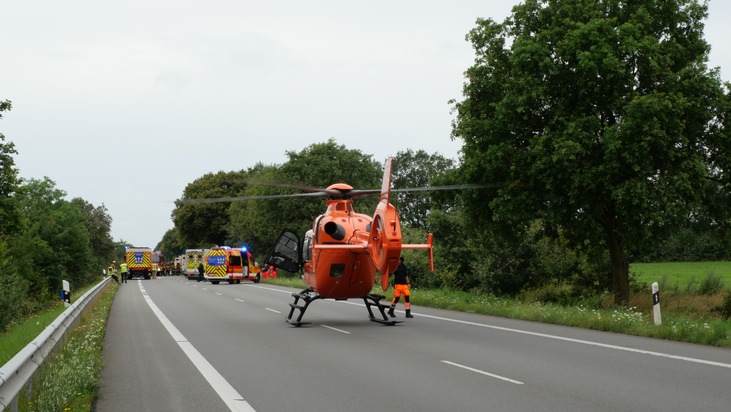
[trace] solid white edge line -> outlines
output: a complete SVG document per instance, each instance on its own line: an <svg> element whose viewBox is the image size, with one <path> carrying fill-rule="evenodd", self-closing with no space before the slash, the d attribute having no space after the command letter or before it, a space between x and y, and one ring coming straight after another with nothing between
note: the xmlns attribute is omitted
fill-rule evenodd
<svg viewBox="0 0 731 412"><path fill-rule="evenodd" d="M420 313L418 316L468 325L481 327L533 336L587 345L641 354L702 364L727 368L731 368L731 364L724 363L675 355L670 354L608 344L547 334L516 329L497 326L436 316L423 314Z"/></svg>
<svg viewBox="0 0 731 412"><path fill-rule="evenodd" d="M508 382L520 385L524 385L524 382L519 381L498 375L490 373L477 369L456 363L449 361L445 360L441 360L441 362L467 370L477 373L492 377L498 379Z"/></svg>
<svg viewBox="0 0 731 412"><path fill-rule="evenodd" d="M155 304L146 292L141 280L138 280L139 288L145 300L165 328L199 371L232 412L256 412L253 408L200 353L182 334Z"/></svg>
<svg viewBox="0 0 731 412"><path fill-rule="evenodd" d="M429 318L467 325L492 329L551 339L605 348L671 359L726 368L731 368L731 364L669 354L621 346L559 336L510 328L491 325L480 323L449 318L419 313L418 316L422 318ZM338 301L338 303L342 303L361 306L366 306L360 303L344 301Z"/></svg>
<svg viewBox="0 0 731 412"><path fill-rule="evenodd" d="M335 331L340 332L344 334L351 334L351 332L340 329L326 325L322 324L321 326L332 330Z"/></svg>
<svg viewBox="0 0 731 412"><path fill-rule="evenodd" d="M565 337L522 330L491 325L436 316L419 313L418 317L428 318L462 324L466 325L475 326L527 335L552 339L598 347L654 356L659 357L684 361L694 363L727 368L731 369L731 364L675 355L632 348L608 344ZM365 306L364 304L356 302L342 301L335 301L341 303L360 306ZM269 290L281 291L275 289Z"/></svg>

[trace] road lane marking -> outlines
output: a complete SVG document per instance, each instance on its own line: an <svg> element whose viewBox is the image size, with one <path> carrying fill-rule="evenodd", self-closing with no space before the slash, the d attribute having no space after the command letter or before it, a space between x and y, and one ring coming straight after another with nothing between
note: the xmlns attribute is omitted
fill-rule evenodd
<svg viewBox="0 0 731 412"><path fill-rule="evenodd" d="M731 364L688 357L627 347L565 337L511 328L503 327L480 323L419 313L420 317L428 318L461 324L527 335L592 346L641 354L664 358L668 359L672 359L694 363L720 367L731 369ZM346 301L336 301L334 302L366 307L362 303ZM292 293L289 291L285 291L277 289L258 286L260 288L280 292Z"/></svg>
<svg viewBox="0 0 731 412"><path fill-rule="evenodd" d="M647 355L696 363L727 368L731 368L731 364L724 363L663 353L603 343L559 336L510 328L491 325L468 321L423 314L419 314L418 316L457 323L466 325L482 327L497 330L516 333L533 336L586 345Z"/></svg>
<svg viewBox="0 0 731 412"><path fill-rule="evenodd" d="M232 412L255 412L255 410L226 380L181 333L156 305L148 295L143 285L141 280L138 281L139 288L145 300L154 313L179 346Z"/></svg>
<svg viewBox="0 0 731 412"><path fill-rule="evenodd" d="M466 325L522 334L526 335L539 337L592 346L641 354L670 359L672 359L694 363L727 368L731 369L731 364L675 355L670 354L639 349L628 347L578 339L523 330L480 323L419 313L418 317L428 318ZM344 301L337 301L335 302L365 307L363 303ZM397 310L396 312L402 312Z"/></svg>
<svg viewBox="0 0 731 412"><path fill-rule="evenodd" d="M243 303L246 302L244 300L237 298L235 298L235 300Z"/></svg>
<svg viewBox="0 0 731 412"><path fill-rule="evenodd" d="M223 296L222 293L216 292L216 295Z"/></svg>
<svg viewBox="0 0 731 412"><path fill-rule="evenodd" d="M204 287L203 286L202 290L207 291L208 289Z"/></svg>
<svg viewBox="0 0 731 412"><path fill-rule="evenodd" d="M269 308L265 308L266 310L276 313L281 314L281 312L277 310Z"/></svg>
<svg viewBox="0 0 731 412"><path fill-rule="evenodd" d="M441 360L441 362L467 370L495 378L508 382L521 385L525 383L520 381L515 380L505 377L477 369L469 367L465 365L460 364L445 360Z"/></svg>
<svg viewBox="0 0 731 412"><path fill-rule="evenodd" d="M261 286L255 285L250 285L249 287L267 290L283 293L286 293L291 295L293 292L288 290L284 290L268 287Z"/></svg>
<svg viewBox="0 0 731 412"><path fill-rule="evenodd" d="M352 333L341 329L336 328L326 325L322 324L321 326L335 331L340 332L344 334L350 334Z"/></svg>

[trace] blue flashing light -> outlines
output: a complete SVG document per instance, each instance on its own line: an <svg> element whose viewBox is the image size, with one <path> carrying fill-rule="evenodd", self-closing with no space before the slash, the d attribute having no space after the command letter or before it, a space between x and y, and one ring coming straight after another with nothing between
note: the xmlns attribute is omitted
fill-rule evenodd
<svg viewBox="0 0 731 412"><path fill-rule="evenodd" d="M247 251L247 247L246 246L242 246L241 249L242 252L246 252Z"/></svg>

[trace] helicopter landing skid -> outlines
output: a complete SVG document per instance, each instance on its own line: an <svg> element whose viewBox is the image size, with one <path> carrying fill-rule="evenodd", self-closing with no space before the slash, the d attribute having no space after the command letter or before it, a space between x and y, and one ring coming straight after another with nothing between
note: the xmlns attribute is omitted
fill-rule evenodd
<svg viewBox="0 0 731 412"><path fill-rule="evenodd" d="M305 289L298 293L291 293L294 298L294 302L289 304L291 309L288 315L285 319L287 323L291 324L297 327L304 325L310 324L312 322L302 322L301 320L308 306L314 301L323 298L318 294L313 294L309 289ZM291 320L295 310L300 310L299 314L296 320ZM298 305L300 298L305 302L304 305Z"/></svg>
<svg viewBox="0 0 731 412"><path fill-rule="evenodd" d="M386 314L386 310L390 307L380 302L386 297L382 295L368 294L363 299L367 309L369 313L369 317L371 321L385 325L392 326L402 322L403 321L396 321L389 318ZM377 307L383 319L380 319L375 316L371 308L373 306Z"/></svg>

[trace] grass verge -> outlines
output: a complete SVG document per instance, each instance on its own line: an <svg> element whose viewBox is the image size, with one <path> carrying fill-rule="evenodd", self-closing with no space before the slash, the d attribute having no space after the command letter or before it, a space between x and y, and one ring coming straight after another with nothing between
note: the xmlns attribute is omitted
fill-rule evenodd
<svg viewBox="0 0 731 412"><path fill-rule="evenodd" d="M100 376L103 365L102 350L106 323L113 299L118 287L117 283L110 283L85 310L78 325L69 333L63 346L47 358L34 376L31 386L33 390L30 394L24 393L19 394L18 411L25 412L90 411L92 402L99 390Z"/></svg>
<svg viewBox="0 0 731 412"><path fill-rule="evenodd" d="M8 361L23 348L32 341L62 313L67 309L61 300L57 300L54 304L52 308L34 315L22 322L13 326L7 331L0 334L0 365L4 364ZM91 284L72 294L72 299L76 297L81 297L96 284Z"/></svg>

